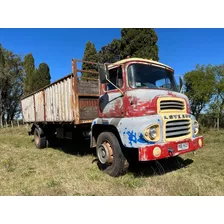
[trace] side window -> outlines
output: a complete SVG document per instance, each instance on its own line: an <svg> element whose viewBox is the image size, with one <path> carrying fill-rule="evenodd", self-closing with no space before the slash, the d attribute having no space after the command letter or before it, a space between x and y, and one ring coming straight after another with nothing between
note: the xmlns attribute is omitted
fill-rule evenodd
<svg viewBox="0 0 224 224"><path fill-rule="evenodd" d="M122 70L122 69L121 65L120 67L109 70L109 80L115 85L120 88L123 86ZM112 90L116 89L116 87L109 83L107 85L107 90Z"/></svg>

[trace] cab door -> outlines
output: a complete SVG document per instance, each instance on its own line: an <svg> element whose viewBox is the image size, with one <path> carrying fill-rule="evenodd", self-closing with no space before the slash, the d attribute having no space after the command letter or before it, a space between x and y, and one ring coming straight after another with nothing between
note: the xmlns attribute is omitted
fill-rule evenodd
<svg viewBox="0 0 224 224"><path fill-rule="evenodd" d="M102 88L102 94L99 99L99 117L104 118L114 118L123 117L124 113L123 99L123 95L121 92L124 88L124 81L122 75L122 66L118 66L120 67L116 67L109 70L109 79L114 85L110 83L104 84Z"/></svg>

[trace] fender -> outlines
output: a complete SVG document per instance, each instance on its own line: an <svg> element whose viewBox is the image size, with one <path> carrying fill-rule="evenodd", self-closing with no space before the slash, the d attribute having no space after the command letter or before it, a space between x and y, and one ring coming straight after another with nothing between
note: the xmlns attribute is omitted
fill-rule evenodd
<svg viewBox="0 0 224 224"><path fill-rule="evenodd" d="M91 126L91 129L89 134L90 138L90 146L91 148L96 147L96 142L97 140L95 136L97 136L100 132L105 131L112 131L118 134L116 135L120 135L119 134L117 127L118 124L122 118L97 118L92 122Z"/></svg>
<svg viewBox="0 0 224 224"><path fill-rule="evenodd" d="M150 142L143 137L143 134L146 127L152 124L159 124L159 125L161 129L160 130L162 130L163 121L160 115L153 115L149 116L130 118L97 118L92 122L90 134L90 147L95 147L98 134L99 133L105 131L112 131L116 133L123 146L129 148L136 148L143 147L148 145L155 144L155 142ZM163 135L162 131L160 131L160 138L157 143L159 142L163 143Z"/></svg>

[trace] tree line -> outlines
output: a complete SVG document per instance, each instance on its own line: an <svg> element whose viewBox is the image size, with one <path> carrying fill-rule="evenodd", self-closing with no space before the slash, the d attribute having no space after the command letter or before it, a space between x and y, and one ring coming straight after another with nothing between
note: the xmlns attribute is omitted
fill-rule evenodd
<svg viewBox="0 0 224 224"><path fill-rule="evenodd" d="M26 55L24 58L20 55L16 54L12 51L5 49L0 43L0 126L3 126L3 123L8 123L13 120L19 118L21 113L20 103L20 99L25 96L37 90L50 83L51 76L50 75L50 69L46 63L41 63L37 69L35 67L33 55L31 54Z"/></svg>

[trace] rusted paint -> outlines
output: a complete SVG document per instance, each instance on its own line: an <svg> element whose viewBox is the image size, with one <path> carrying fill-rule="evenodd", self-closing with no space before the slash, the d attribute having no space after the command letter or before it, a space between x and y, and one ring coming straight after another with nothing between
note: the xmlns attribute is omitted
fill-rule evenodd
<svg viewBox="0 0 224 224"><path fill-rule="evenodd" d="M99 73L96 71L86 70L78 69L75 71L84 73L85 71L85 73L96 74L98 75ZM92 78L87 78L90 79ZM95 80L97 79L92 79Z"/></svg>
<svg viewBox="0 0 224 224"><path fill-rule="evenodd" d="M34 94L35 110L36 119L37 123L39 121L43 121L44 119L44 101L43 92L44 90L41 91Z"/></svg>
<svg viewBox="0 0 224 224"><path fill-rule="evenodd" d="M170 91L168 91L168 96L177 97L177 96L174 92Z"/></svg>
<svg viewBox="0 0 224 224"><path fill-rule="evenodd" d="M45 95L45 91L47 90L44 90L42 91L43 95L43 99L44 113L44 121L46 121L46 106Z"/></svg>
<svg viewBox="0 0 224 224"><path fill-rule="evenodd" d="M22 118L24 122L24 117L22 105L22 101L20 101L20 107L22 114Z"/></svg>
<svg viewBox="0 0 224 224"><path fill-rule="evenodd" d="M75 124L78 124L80 119L79 116L79 104L78 100L79 102L78 93L78 82L77 71L76 60L73 59L72 62L72 68L73 78L73 82L71 83L73 83L72 87L73 85L74 99L74 116Z"/></svg>
<svg viewBox="0 0 224 224"><path fill-rule="evenodd" d="M124 112L123 101L122 97L123 97L120 92L120 91L115 90L117 91L112 91L105 94L100 97L99 102L100 106L99 107L98 116L102 118L122 117L124 116Z"/></svg>
<svg viewBox="0 0 224 224"><path fill-rule="evenodd" d="M60 82L65 79L72 76L72 74L69 74L69 75L62 77L64 78L59 79L52 83L36 91L21 98L21 100L25 99L26 98L33 95L34 94L41 91L42 90L46 89L51 86L56 84L56 83Z"/></svg>
<svg viewBox="0 0 224 224"><path fill-rule="evenodd" d="M33 95L33 99L34 111L34 121L36 121L36 112L35 99L35 95Z"/></svg>
<svg viewBox="0 0 224 224"><path fill-rule="evenodd" d="M101 118L113 118L111 117L117 118L121 118L125 116L125 109L124 100L126 89L125 65L122 65L122 70L123 86L119 89L124 93L124 97L118 89L114 89L109 91L106 91L106 84L102 84L100 85L101 87L100 92L101 96L99 99L99 104L100 106L98 110L98 117ZM113 66L110 68L121 67L119 66Z"/></svg>
<svg viewBox="0 0 224 224"><path fill-rule="evenodd" d="M157 101L158 97L154 97L151 101L148 97L148 99L144 99L138 98L134 96L126 96L124 97L125 113L126 117L132 117L137 116L135 117L141 116L145 116L155 114L157 113Z"/></svg>
<svg viewBox="0 0 224 224"><path fill-rule="evenodd" d="M98 99L89 99L81 98L79 101L79 106L80 108L89 107L98 106Z"/></svg>
<svg viewBox="0 0 224 224"><path fill-rule="evenodd" d="M85 94L83 93L78 93L78 96L81 97L97 97L98 99L99 95L100 94L87 94L89 93Z"/></svg>
<svg viewBox="0 0 224 224"><path fill-rule="evenodd" d="M30 96L25 99L21 101L22 108L23 118L24 122L32 122L30 121L34 122L35 120L34 104L33 96Z"/></svg>

